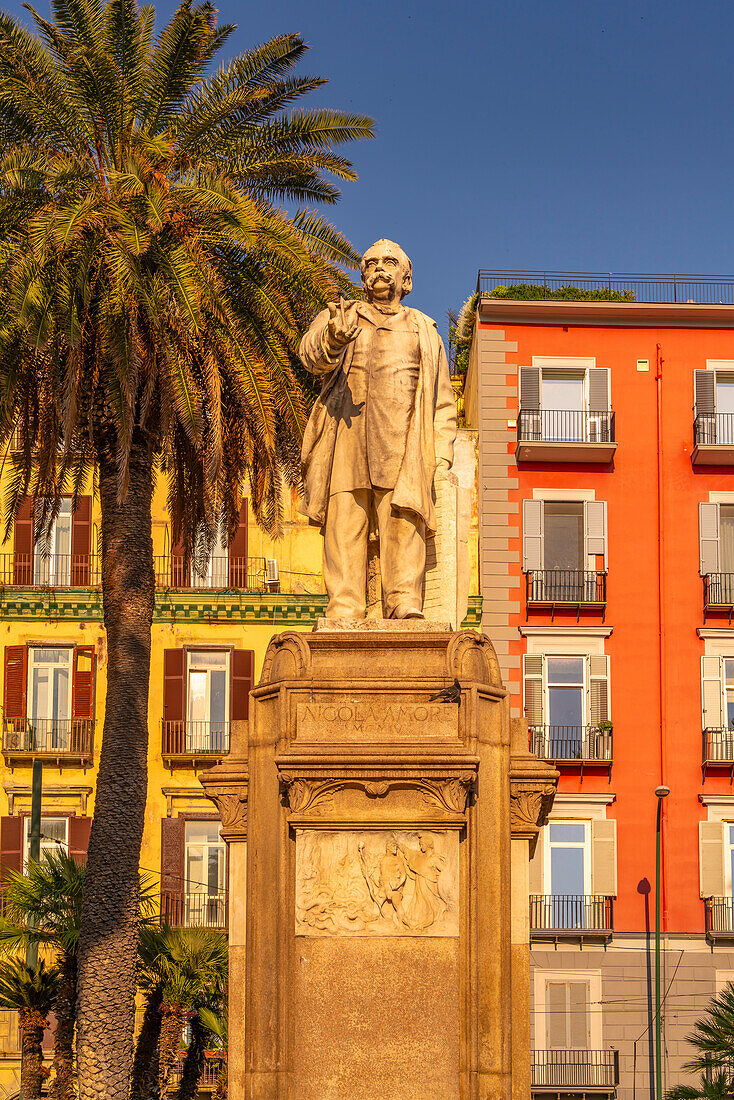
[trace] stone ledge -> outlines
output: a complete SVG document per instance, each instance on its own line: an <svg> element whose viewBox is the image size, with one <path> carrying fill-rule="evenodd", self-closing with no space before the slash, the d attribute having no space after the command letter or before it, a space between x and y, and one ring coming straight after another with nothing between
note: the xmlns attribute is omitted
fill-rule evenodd
<svg viewBox="0 0 734 1100"><path fill-rule="evenodd" d="M443 621L436 621L421 619L334 619L318 617L313 632L356 632L421 634L452 633L452 628L450 623Z"/></svg>

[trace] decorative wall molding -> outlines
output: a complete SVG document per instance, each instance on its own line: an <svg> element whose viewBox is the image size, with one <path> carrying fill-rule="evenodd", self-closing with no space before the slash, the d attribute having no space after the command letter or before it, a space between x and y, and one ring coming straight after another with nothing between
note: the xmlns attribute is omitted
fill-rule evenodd
<svg viewBox="0 0 734 1100"><path fill-rule="evenodd" d="M348 789L362 790L368 799L382 799L395 790L414 790L420 792L426 803L453 814L463 814L466 810L468 799L476 780L476 774L473 770L450 772L440 776L428 777L418 770L390 775L386 773L388 769L373 769L372 775L365 769L362 774L346 773L336 777L310 776L282 770L279 775L284 802L292 812L300 814L323 812L331 803L332 798L337 792Z"/></svg>

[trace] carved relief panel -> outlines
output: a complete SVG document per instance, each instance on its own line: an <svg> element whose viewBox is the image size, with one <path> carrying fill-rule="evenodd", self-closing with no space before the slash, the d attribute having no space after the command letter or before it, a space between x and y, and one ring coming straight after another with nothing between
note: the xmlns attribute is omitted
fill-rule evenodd
<svg viewBox="0 0 734 1100"><path fill-rule="evenodd" d="M307 936L459 936L458 896L458 834L456 830L346 830L296 829L296 934Z"/></svg>

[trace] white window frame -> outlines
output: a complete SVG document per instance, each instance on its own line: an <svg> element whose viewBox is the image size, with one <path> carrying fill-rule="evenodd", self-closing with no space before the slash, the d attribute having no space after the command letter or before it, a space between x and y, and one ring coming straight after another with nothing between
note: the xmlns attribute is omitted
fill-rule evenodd
<svg viewBox="0 0 734 1100"><path fill-rule="evenodd" d="M222 653L226 655L226 660L224 665L225 677L225 715L223 722L229 723L231 692L231 650L225 647L202 647L186 649L186 680L185 717L187 724L191 721L190 716L190 675L191 671L207 673L206 690L206 713L211 714L211 668L207 667L197 667L196 663L191 658L200 653ZM208 717L207 722L212 721Z"/></svg>
<svg viewBox="0 0 734 1100"><path fill-rule="evenodd" d="M552 848L572 848L576 849L583 847L584 856L583 875L584 880L582 894L587 897L591 895L592 845L591 819L561 816L549 818L548 827L544 829L543 877L544 895L552 896L551 855ZM582 845L578 842L559 842L551 843L550 828L551 824L560 825L584 825L584 840Z"/></svg>
<svg viewBox="0 0 734 1100"><path fill-rule="evenodd" d="M41 820L41 843L40 854L42 858L45 851L59 851L63 849L68 855L69 849L69 818L63 815L53 814L43 814ZM48 841L44 844L44 822L50 819L64 822L65 841L60 843ZM26 814L23 819L23 865L24 873L27 868L30 855L30 838L31 816Z"/></svg>
<svg viewBox="0 0 734 1100"><path fill-rule="evenodd" d="M580 969L544 969L536 968L533 973L534 1029L534 1049L547 1051L547 1027L546 986L548 981L563 981L576 982L587 981L589 986L589 1049L598 1050L603 1049L602 1032L602 979L600 970Z"/></svg>
<svg viewBox="0 0 734 1100"><path fill-rule="evenodd" d="M34 544L33 559L34 585L70 586L73 531L73 521L72 498L64 496L60 500L59 516L55 517L48 533L47 538ZM61 515L69 518L69 551L60 563L57 544L58 534L57 525ZM43 551L48 550L47 556Z"/></svg>
<svg viewBox="0 0 734 1100"><path fill-rule="evenodd" d="M74 661L74 647L70 645L50 643L46 645L33 645L28 647L28 662L26 692L28 721L32 723L36 721L50 721L69 722L72 715L73 697ZM55 718L42 719L33 713L33 673L35 668L44 666L50 668L60 667L60 665L36 660L35 654L47 650L57 650L67 652L69 656L67 668L69 673L68 686L68 713L64 716L59 716Z"/></svg>
<svg viewBox="0 0 734 1100"><path fill-rule="evenodd" d="M553 653L545 654L543 684L543 713L550 718L550 699L551 687L576 687L576 684L565 684L558 683L551 685L548 674L548 661L563 660L581 660L582 666L581 691L582 701L580 730L584 730L590 723L588 712L588 699L590 687L589 666L589 661L579 654L568 654ZM546 725L553 725L549 721Z"/></svg>
<svg viewBox="0 0 734 1100"><path fill-rule="evenodd" d="M204 820L189 820L185 821L184 848L185 887L187 896L193 894L211 896L211 891L208 883L197 880L192 884L189 878L189 849L194 848L203 848L202 861L204 866L208 866L208 853L213 849L220 853L221 880L222 885L217 887L215 894L225 894L227 888L226 845L221 836L222 822L206 819ZM186 835L190 826L192 827L208 825L214 825L218 826L219 840L214 844L189 841Z"/></svg>

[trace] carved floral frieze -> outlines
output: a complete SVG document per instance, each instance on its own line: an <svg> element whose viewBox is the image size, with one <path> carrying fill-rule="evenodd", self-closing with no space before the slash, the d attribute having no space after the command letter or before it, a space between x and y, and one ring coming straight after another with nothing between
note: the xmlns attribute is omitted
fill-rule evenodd
<svg viewBox="0 0 734 1100"><path fill-rule="evenodd" d="M404 774L382 778L352 775L329 778L307 777L281 772L280 779L284 802L292 812L300 814L323 812L331 806L336 793L349 789L363 791L367 799L382 799L394 790L414 790L421 794L425 803L451 813L464 813L475 779L474 773L448 775L428 778L419 774L412 775Z"/></svg>

